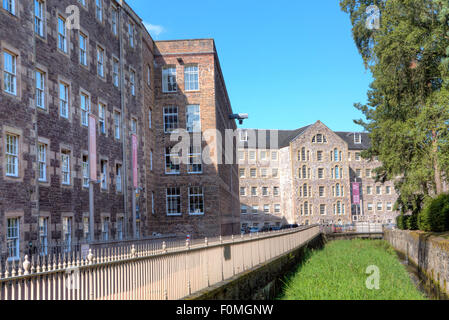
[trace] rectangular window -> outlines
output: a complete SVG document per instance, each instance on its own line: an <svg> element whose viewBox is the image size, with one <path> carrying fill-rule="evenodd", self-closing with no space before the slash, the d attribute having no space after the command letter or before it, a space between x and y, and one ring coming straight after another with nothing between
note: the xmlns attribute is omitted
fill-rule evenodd
<svg viewBox="0 0 449 320"><path fill-rule="evenodd" d="M255 161L256 159L256 152L254 151L250 151L249 154L249 158L251 161Z"/></svg>
<svg viewBox="0 0 449 320"><path fill-rule="evenodd" d="M268 170L266 168L262 168L260 169L261 177L262 178L267 178L268 176Z"/></svg>
<svg viewBox="0 0 449 320"><path fill-rule="evenodd" d="M64 249L65 252L71 252L72 236L72 218L70 217L64 217L63 220L63 239L65 248Z"/></svg>
<svg viewBox="0 0 449 320"><path fill-rule="evenodd" d="M191 173L202 173L202 152L201 147L197 146L190 146L189 151L188 158L189 156L188 172Z"/></svg>
<svg viewBox="0 0 449 320"><path fill-rule="evenodd" d="M392 211L392 204L393 203L389 202L387 204L387 211Z"/></svg>
<svg viewBox="0 0 449 320"><path fill-rule="evenodd" d="M124 219L123 217L119 217L117 220L117 240L123 240L123 233Z"/></svg>
<svg viewBox="0 0 449 320"><path fill-rule="evenodd" d="M114 112L114 133L115 139L119 140L121 136L121 124L120 113L118 112Z"/></svg>
<svg viewBox="0 0 449 320"><path fill-rule="evenodd" d="M20 258L20 230L19 228L20 222L19 218L8 218L7 221L7 233L6 238L8 254L8 260L16 260Z"/></svg>
<svg viewBox="0 0 449 320"><path fill-rule="evenodd" d="M96 0L96 18L101 22L103 19L103 6L102 1L104 0Z"/></svg>
<svg viewBox="0 0 449 320"><path fill-rule="evenodd" d="M241 178L245 178L246 174L246 170L244 169L239 169L239 177Z"/></svg>
<svg viewBox="0 0 449 320"><path fill-rule="evenodd" d="M354 136L354 143L357 144L361 144L362 142L361 134L359 133L355 133Z"/></svg>
<svg viewBox="0 0 449 320"><path fill-rule="evenodd" d="M267 158L267 151L260 151L260 160L266 160Z"/></svg>
<svg viewBox="0 0 449 320"><path fill-rule="evenodd" d="M270 212L270 205L264 205L264 212L265 214L269 214Z"/></svg>
<svg viewBox="0 0 449 320"><path fill-rule="evenodd" d="M42 256L46 256L48 253L48 218L44 217L39 217L39 240L40 248L39 252Z"/></svg>
<svg viewBox="0 0 449 320"><path fill-rule="evenodd" d="M273 195L275 196L279 196L280 192L279 194L279 187L274 187L273 190Z"/></svg>
<svg viewBox="0 0 449 320"><path fill-rule="evenodd" d="M83 155L82 160L83 182L83 187L88 189L90 180L89 173L89 166L88 157L87 155Z"/></svg>
<svg viewBox="0 0 449 320"><path fill-rule="evenodd" d="M268 188L269 187L262 187L262 195L264 196L268 196L269 195Z"/></svg>
<svg viewBox="0 0 449 320"><path fill-rule="evenodd" d="M122 168L121 164L117 164L116 167L116 191L120 193L122 192Z"/></svg>
<svg viewBox="0 0 449 320"><path fill-rule="evenodd" d="M388 186L386 188L386 193L387 195L391 195L391 188L392 187Z"/></svg>
<svg viewBox="0 0 449 320"><path fill-rule="evenodd" d="M69 99L69 89L68 85L64 84L65 83L60 82L59 86L59 90L60 110L60 116L64 118L68 119L69 115L69 107L68 103Z"/></svg>
<svg viewBox="0 0 449 320"><path fill-rule="evenodd" d="M245 142L248 141L248 131L246 130L240 130L240 140L241 142Z"/></svg>
<svg viewBox="0 0 449 320"><path fill-rule="evenodd" d="M320 206L320 215L326 215L326 205L322 204Z"/></svg>
<svg viewBox="0 0 449 320"><path fill-rule="evenodd" d="M102 160L100 161L101 177L101 186L102 190L107 190L108 186L108 182L107 175L108 175L107 170L107 162L106 160Z"/></svg>
<svg viewBox="0 0 449 320"><path fill-rule="evenodd" d="M252 213L254 214L258 214L259 210L259 206L253 206L252 209Z"/></svg>
<svg viewBox="0 0 449 320"><path fill-rule="evenodd" d="M151 211L154 216L155 212L155 199L154 192L151 192L151 202L152 200L151 204L152 206Z"/></svg>
<svg viewBox="0 0 449 320"><path fill-rule="evenodd" d="M178 215L182 215L181 210L181 197L180 190L179 186L174 188L168 188L166 189L167 211L167 215L169 216Z"/></svg>
<svg viewBox="0 0 449 320"><path fill-rule="evenodd" d="M319 195L320 197L324 197L325 195L325 188L324 186L320 186L319 189Z"/></svg>
<svg viewBox="0 0 449 320"><path fill-rule="evenodd" d="M81 110L81 122L82 126L84 126L88 127L89 123L90 102L89 96L85 94L81 93L80 98L81 104L80 102Z"/></svg>
<svg viewBox="0 0 449 320"><path fill-rule="evenodd" d="M43 38L44 34L44 4L43 2L39 0L35 0L34 2L35 6L35 33Z"/></svg>
<svg viewBox="0 0 449 320"><path fill-rule="evenodd" d="M135 96L136 94L135 78L136 76L135 72L131 70L130 73L130 91L132 96Z"/></svg>
<svg viewBox="0 0 449 320"><path fill-rule="evenodd" d="M204 199L203 188L201 187L189 187L189 214L192 215L203 215L204 213Z"/></svg>
<svg viewBox="0 0 449 320"><path fill-rule="evenodd" d="M99 102L98 108L99 106L99 121L100 133L102 134L106 134L106 107L104 104L100 103Z"/></svg>
<svg viewBox="0 0 449 320"><path fill-rule="evenodd" d="M70 151L64 150L62 151L61 152L61 162L62 184L66 185L70 185L71 183L71 179L70 160Z"/></svg>
<svg viewBox="0 0 449 320"><path fill-rule="evenodd" d="M187 108L186 122L187 122L186 128L188 132L201 132L201 123L200 106L198 105L188 105Z"/></svg>
<svg viewBox="0 0 449 320"><path fill-rule="evenodd" d="M257 196L257 187L252 187L251 190L251 196Z"/></svg>
<svg viewBox="0 0 449 320"><path fill-rule="evenodd" d="M186 66L184 70L185 86L185 91L198 91L199 89L199 72L198 67L197 65L194 65L190 66Z"/></svg>
<svg viewBox="0 0 449 320"><path fill-rule="evenodd" d="M38 108L45 109L45 73L39 70L36 70L35 77L36 75L35 83L36 81L36 105Z"/></svg>
<svg viewBox="0 0 449 320"><path fill-rule="evenodd" d="M83 35L85 34L80 33L79 37L80 53L80 64L86 66L87 66L87 42L87 36Z"/></svg>
<svg viewBox="0 0 449 320"><path fill-rule="evenodd" d="M317 161L321 162L323 159L323 153L322 151L318 151L317 154Z"/></svg>
<svg viewBox="0 0 449 320"><path fill-rule="evenodd" d="M272 171L272 178L277 178L279 174L279 172L278 168L273 168Z"/></svg>
<svg viewBox="0 0 449 320"><path fill-rule="evenodd" d="M273 161L277 161L278 159L278 152L274 151L272 151L271 154L271 160Z"/></svg>
<svg viewBox="0 0 449 320"><path fill-rule="evenodd" d="M368 195L372 195L372 187L371 186L367 186L367 193Z"/></svg>
<svg viewBox="0 0 449 320"><path fill-rule="evenodd" d="M253 168L251 168L250 171L250 177L252 178L256 178L257 176L257 169Z"/></svg>
<svg viewBox="0 0 449 320"><path fill-rule="evenodd" d="M246 196L246 188L244 187L240 187L240 195L242 196Z"/></svg>
<svg viewBox="0 0 449 320"><path fill-rule="evenodd" d="M361 169L356 169L356 176L357 178L361 178L362 173Z"/></svg>
<svg viewBox="0 0 449 320"><path fill-rule="evenodd" d="M104 49L100 47L97 47L97 75L103 78L104 76Z"/></svg>
<svg viewBox="0 0 449 320"><path fill-rule="evenodd" d="M118 19L118 12L116 8L114 7L112 7L112 18L111 16L112 22L112 31L114 35L117 35L118 33L117 23Z"/></svg>
<svg viewBox="0 0 449 320"><path fill-rule="evenodd" d="M319 168L318 171L318 178L320 179L324 179L324 170L323 168Z"/></svg>
<svg viewBox="0 0 449 320"><path fill-rule="evenodd" d="M165 156L165 162L166 164L165 169L165 173L168 174L179 174L180 172L180 163L179 154L172 153L172 148L167 146Z"/></svg>
<svg viewBox="0 0 449 320"><path fill-rule="evenodd" d="M150 108L148 115L148 119L149 129L153 128L152 127L152 111Z"/></svg>
<svg viewBox="0 0 449 320"><path fill-rule="evenodd" d="M16 11L15 5L16 7L15 0L3 0L3 8L7 11L13 15L15 15L15 9Z"/></svg>
<svg viewBox="0 0 449 320"><path fill-rule="evenodd" d="M381 193L381 187L380 186L376 186L376 193L377 195L381 195L382 191Z"/></svg>
<svg viewBox="0 0 449 320"><path fill-rule="evenodd" d="M19 137L14 135L6 134L6 176L17 177L19 176L19 156L18 152L19 148Z"/></svg>
<svg viewBox="0 0 449 320"><path fill-rule="evenodd" d="M166 67L168 68L164 68L162 72L163 90L164 93L176 92L177 91L176 72L176 67Z"/></svg>
<svg viewBox="0 0 449 320"><path fill-rule="evenodd" d="M371 178L371 173L372 175L371 169L366 169L366 173L365 171L366 175L366 177L369 178Z"/></svg>
<svg viewBox="0 0 449 320"><path fill-rule="evenodd" d="M48 181L47 180L47 175L46 168L47 170L46 159L47 149L47 145L43 144L39 143L41 144L38 144L38 161L39 177L39 181L44 182Z"/></svg>
<svg viewBox="0 0 449 320"><path fill-rule="evenodd" d="M153 171L153 150L150 150L150 171Z"/></svg>
<svg viewBox="0 0 449 320"><path fill-rule="evenodd" d="M382 202L378 202L377 205L377 211L382 211L383 207L383 206Z"/></svg>
<svg viewBox="0 0 449 320"><path fill-rule="evenodd" d="M102 237L103 241L108 241L109 239L109 229L110 221L109 217L105 217L103 218L102 229Z"/></svg>
<svg viewBox="0 0 449 320"><path fill-rule="evenodd" d="M134 47L134 26L131 22L129 23L128 24L128 32L129 44L133 49Z"/></svg>
<svg viewBox="0 0 449 320"><path fill-rule="evenodd" d="M279 214L281 211L281 205L279 204L275 204L274 206L274 210L275 214Z"/></svg>
<svg viewBox="0 0 449 320"><path fill-rule="evenodd" d="M373 211L373 204L372 203L368 203L367 206L368 211Z"/></svg>
<svg viewBox="0 0 449 320"><path fill-rule="evenodd" d="M355 154L355 160L357 161L361 161L361 153L357 152Z"/></svg>
<svg viewBox="0 0 449 320"><path fill-rule="evenodd" d="M17 95L17 56L14 55L8 52L4 52L4 88L5 92L6 92L13 95Z"/></svg>
<svg viewBox="0 0 449 320"><path fill-rule="evenodd" d="M164 121L164 127L165 133L171 133L178 129L178 108L176 107L164 107L163 113Z"/></svg>
<svg viewBox="0 0 449 320"><path fill-rule="evenodd" d="M113 83L115 87L119 87L119 61L114 58L113 61Z"/></svg>
<svg viewBox="0 0 449 320"><path fill-rule="evenodd" d="M65 53L67 53L67 34L66 21L62 17L58 17L58 49Z"/></svg>
<svg viewBox="0 0 449 320"><path fill-rule="evenodd" d="M241 207L241 214L247 214L248 212L247 206L243 205Z"/></svg>

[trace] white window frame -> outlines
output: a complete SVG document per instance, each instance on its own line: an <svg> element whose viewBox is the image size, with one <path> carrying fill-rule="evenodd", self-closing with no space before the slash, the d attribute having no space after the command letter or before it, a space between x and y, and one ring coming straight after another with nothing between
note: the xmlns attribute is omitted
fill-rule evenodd
<svg viewBox="0 0 449 320"><path fill-rule="evenodd" d="M162 73L162 85L163 93L172 93L177 92L177 72L176 67L171 66L173 67L167 67L163 68Z"/></svg>
<svg viewBox="0 0 449 320"><path fill-rule="evenodd" d="M41 256L47 256L48 252L48 224L49 218L47 217L39 217L38 228L39 226L39 238L40 252L39 252Z"/></svg>
<svg viewBox="0 0 449 320"><path fill-rule="evenodd" d="M35 75L36 95L36 107L43 109L46 109L45 88L45 80L46 76L44 72L38 69L35 71Z"/></svg>
<svg viewBox="0 0 449 320"><path fill-rule="evenodd" d="M191 145L189 148L188 159L189 157L188 169L188 173L191 174L202 174L203 172L202 157L202 151L201 146L197 146Z"/></svg>
<svg viewBox="0 0 449 320"><path fill-rule="evenodd" d="M58 28L58 49L65 53L68 53L67 47L67 32L66 19L61 16L58 16L57 24Z"/></svg>
<svg viewBox="0 0 449 320"><path fill-rule="evenodd" d="M4 85L3 87L5 92L12 95L17 95L17 55L14 54L8 51L3 51L3 81Z"/></svg>
<svg viewBox="0 0 449 320"><path fill-rule="evenodd" d="M105 51L101 46L97 46L97 75L102 78L104 78L105 74L104 69L104 61Z"/></svg>
<svg viewBox="0 0 449 320"><path fill-rule="evenodd" d="M85 93L81 93L80 96L81 119L81 125L87 127L89 126L89 122L90 104L90 97L89 95Z"/></svg>
<svg viewBox="0 0 449 320"><path fill-rule="evenodd" d="M184 69L185 90L186 92L193 91L199 91L199 69L198 65L186 65Z"/></svg>
<svg viewBox="0 0 449 320"><path fill-rule="evenodd" d="M167 216L180 216L182 215L181 208L182 205L181 200L181 192L179 187L172 187L166 189L166 212ZM177 212L174 211L176 210L172 210L174 204L175 205L176 205Z"/></svg>
<svg viewBox="0 0 449 320"><path fill-rule="evenodd" d="M101 188L103 191L108 190L108 161L106 160L102 160L100 161L101 181Z"/></svg>
<svg viewBox="0 0 449 320"><path fill-rule="evenodd" d="M35 26L35 32L38 36L43 37L44 37L44 31L45 11L45 5L43 1L39 0L35 0L34 3Z"/></svg>
<svg viewBox="0 0 449 320"><path fill-rule="evenodd" d="M176 106L165 106L163 110L164 130L165 133L172 133L179 129L179 124L178 107Z"/></svg>
<svg viewBox="0 0 449 320"><path fill-rule="evenodd" d="M15 0L3 0L3 8L11 14L14 15L16 15L16 5Z"/></svg>
<svg viewBox="0 0 449 320"><path fill-rule="evenodd" d="M168 175L179 175L180 173L180 163L179 154L173 153L172 151L173 147L166 147L165 150L165 174ZM179 160L172 161L172 159L176 159L176 158ZM170 169L168 166L170 163ZM177 164L174 162L178 162Z"/></svg>
<svg viewBox="0 0 449 320"><path fill-rule="evenodd" d="M39 182L46 182L47 180L47 163L46 159L47 155L47 145L43 143L39 143L38 146L38 166L39 176L38 178Z"/></svg>
<svg viewBox="0 0 449 320"><path fill-rule="evenodd" d="M114 138L118 140L122 139L121 138L121 116L120 112L116 111L114 113Z"/></svg>
<svg viewBox="0 0 449 320"><path fill-rule="evenodd" d="M88 155L83 155L82 158L82 170L83 174L82 185L84 188L88 188L89 186L90 181L89 172L89 160ZM83 160L86 159L86 161Z"/></svg>
<svg viewBox="0 0 449 320"><path fill-rule="evenodd" d="M59 82L59 98L60 104L59 102L60 108L60 112L59 112L61 117L67 119L69 118L69 85L63 82Z"/></svg>
<svg viewBox="0 0 449 320"><path fill-rule="evenodd" d="M189 215L204 215L205 210L204 196L204 192L203 187L192 186L194 187L188 187L189 205ZM192 200L193 202L193 209L192 206Z"/></svg>
<svg viewBox="0 0 449 320"><path fill-rule="evenodd" d="M61 174L62 178L61 178L63 186L64 185L71 185L71 171L70 164L71 160L70 151L66 150L62 150L64 151L61 151Z"/></svg>
<svg viewBox="0 0 449 320"><path fill-rule="evenodd" d="M7 133L6 136L5 152L6 156L6 176L11 177L19 177L19 136L12 134Z"/></svg>
<svg viewBox="0 0 449 320"><path fill-rule="evenodd" d="M123 192L123 188L122 183L123 180L122 175L122 166L121 164L117 164L116 167L116 192L121 193Z"/></svg>
<svg viewBox="0 0 449 320"><path fill-rule="evenodd" d="M106 134L106 107L103 103L99 102L98 104L99 114L99 125L100 133L102 134Z"/></svg>
<svg viewBox="0 0 449 320"><path fill-rule="evenodd" d="M80 64L84 66L87 66L88 44L88 37L82 33L80 31L79 35L79 39L80 53L79 51L80 57Z"/></svg>
<svg viewBox="0 0 449 320"><path fill-rule="evenodd" d="M8 261L14 261L20 259L20 217L11 217L7 218L7 222L6 243L8 255Z"/></svg>
<svg viewBox="0 0 449 320"><path fill-rule="evenodd" d="M187 105L186 110L186 128L189 133L201 132L201 114L200 105Z"/></svg>

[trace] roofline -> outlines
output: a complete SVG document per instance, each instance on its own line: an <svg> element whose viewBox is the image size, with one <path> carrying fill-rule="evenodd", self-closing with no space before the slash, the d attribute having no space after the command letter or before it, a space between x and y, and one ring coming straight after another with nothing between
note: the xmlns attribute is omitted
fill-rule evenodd
<svg viewBox="0 0 449 320"><path fill-rule="evenodd" d="M154 41L155 43L164 42L173 42L190 41L200 41L209 40L215 42L214 38L194 38L192 39L181 39L163 40L158 40Z"/></svg>

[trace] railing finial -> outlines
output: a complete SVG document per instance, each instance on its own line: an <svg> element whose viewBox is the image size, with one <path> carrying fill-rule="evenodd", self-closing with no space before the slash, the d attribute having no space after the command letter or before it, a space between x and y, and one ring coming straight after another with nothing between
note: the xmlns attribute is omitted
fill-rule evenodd
<svg viewBox="0 0 449 320"><path fill-rule="evenodd" d="M30 263L28 255L25 255L23 265L22 264L24 271L24 275L29 275L30 273L30 269L31 263Z"/></svg>

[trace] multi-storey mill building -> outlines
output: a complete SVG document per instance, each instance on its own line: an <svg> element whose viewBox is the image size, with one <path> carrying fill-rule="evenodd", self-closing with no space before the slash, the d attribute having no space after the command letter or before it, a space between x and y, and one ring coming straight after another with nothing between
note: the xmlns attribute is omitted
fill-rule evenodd
<svg viewBox="0 0 449 320"><path fill-rule="evenodd" d="M68 250L73 244L87 241L92 233L95 241L113 241L150 236L154 233L205 235L238 232L239 222L237 167L216 165L195 167L198 172L193 173L182 167L178 178L166 174L166 138L164 120L174 129L174 118L165 107L178 106L179 125L186 126L186 116L193 122L200 116L202 128L235 128L235 122L230 120L231 109L213 40L154 43L137 14L124 1L104 0L12 0L2 2L0 11L0 259L17 259L26 252L40 250L45 254L48 247L56 242ZM94 204L93 225L89 208L89 182L88 121L89 113L96 117L97 161L97 178L94 182ZM177 92L165 92L163 81L170 81L170 89L179 84ZM168 76L166 65L178 68L177 77ZM137 136L137 157L133 160L132 135ZM188 74L190 90L186 90L184 74ZM133 175L133 163L137 163L137 180ZM171 211L166 209L166 203L171 203Z"/></svg>
<svg viewBox="0 0 449 320"><path fill-rule="evenodd" d="M311 224L347 224L358 221L393 223L398 213L392 210L397 197L393 182L375 183L373 170L381 164L375 159L369 161L361 158L361 152L369 147L370 143L368 135L363 133L334 132L319 121L312 125L292 131L262 130L242 130L240 136L241 143L239 151L240 167L240 185L241 219L242 227L256 227L281 225L286 223ZM353 203L352 182L360 183L360 201L358 205Z"/></svg>

